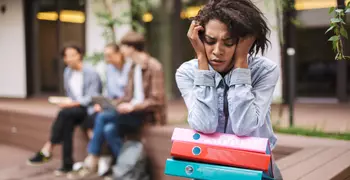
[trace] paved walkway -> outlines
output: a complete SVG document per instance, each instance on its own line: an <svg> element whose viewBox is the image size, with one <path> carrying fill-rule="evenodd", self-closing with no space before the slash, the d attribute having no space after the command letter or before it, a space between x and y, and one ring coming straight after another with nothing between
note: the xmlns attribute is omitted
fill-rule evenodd
<svg viewBox="0 0 350 180"><path fill-rule="evenodd" d="M332 105L318 104L314 105L306 104L297 104L295 111L295 122L296 126L321 129L326 131L339 132L343 132L350 131L350 105ZM30 167L25 164L25 160L34 152L31 152L6 145L0 144L0 180L43 180L66 179L64 178L56 178L52 175L52 171L59 166L59 160L54 160L45 166L39 167ZM6 109L12 111L18 111L36 114L38 113L53 118L59 109L53 105L48 104L45 99L14 100L4 99L0 99L0 109ZM325 144L335 146L349 146L349 141L343 141L327 140L327 144L324 139L314 139L311 141L315 144L310 143L309 138L294 138L297 136L283 135L279 135L279 140L278 144L281 146L289 146L292 144L307 146L312 144L312 146L325 145ZM169 102L168 115L170 124L185 124L187 115L186 108L182 100L178 100ZM276 105L272 105L272 119L274 123L278 123L282 126L288 126L288 108Z"/></svg>
<svg viewBox="0 0 350 180"><path fill-rule="evenodd" d="M321 138L305 137L278 134L279 139L278 144L281 150L285 149L294 148L300 149L300 151L295 152L289 156L277 160L277 163L280 167L285 179L295 180L295 173L294 169L300 169L299 163L304 165L304 168L308 169L307 173L312 174L313 169L309 168L314 167L312 164L332 155L328 153L324 156L315 156L309 163L309 159L303 156L310 155L310 150L321 148L326 150L333 149L336 151L339 149L347 149L348 155L350 152L350 141L346 141L326 139ZM55 177L52 173L60 164L59 160L55 159L43 166L27 166L25 162L28 157L32 155L32 152L8 145L0 144L0 180L66 180L66 177ZM332 169L338 170L339 167L348 165L349 156L346 156L344 160L337 160L343 162L341 163L334 164L334 160L332 160L334 167L328 168L326 175ZM104 178L96 177L97 176L89 178L89 180L101 180ZM322 163L325 168L327 163Z"/></svg>
<svg viewBox="0 0 350 180"><path fill-rule="evenodd" d="M52 173L54 169L58 167L59 162L58 160L54 160L47 165L44 166L32 167L26 165L26 159L34 153L29 151L28 151L7 145L0 144L0 157L1 161L0 166L0 179L3 180L48 180L55 179Z"/></svg>
<svg viewBox="0 0 350 180"><path fill-rule="evenodd" d="M34 154L32 152L15 147L8 145L0 144L0 180L67 180L66 176L59 177L55 177L52 172L60 166L60 160L54 159L48 163L42 166L28 166L26 163L27 158ZM85 180L101 180L104 178L98 177L96 175Z"/></svg>

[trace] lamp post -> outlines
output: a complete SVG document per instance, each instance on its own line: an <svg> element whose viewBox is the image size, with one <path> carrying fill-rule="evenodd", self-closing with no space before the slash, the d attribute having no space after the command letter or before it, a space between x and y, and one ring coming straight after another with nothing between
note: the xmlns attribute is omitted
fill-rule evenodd
<svg viewBox="0 0 350 180"><path fill-rule="evenodd" d="M287 51L288 58L289 72L289 91L288 89L289 95L289 124L291 128L294 124L294 109L295 91L295 49L293 48L288 48Z"/></svg>

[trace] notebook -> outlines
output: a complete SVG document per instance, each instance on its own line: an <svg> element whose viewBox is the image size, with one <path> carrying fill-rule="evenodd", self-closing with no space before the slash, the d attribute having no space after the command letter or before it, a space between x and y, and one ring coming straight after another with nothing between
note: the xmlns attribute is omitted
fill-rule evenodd
<svg viewBox="0 0 350 180"><path fill-rule="evenodd" d="M116 104L113 102L114 101L103 96L94 96L96 97L92 97L92 101L94 104L98 104L104 109L114 109L116 108Z"/></svg>
<svg viewBox="0 0 350 180"><path fill-rule="evenodd" d="M225 165L228 166L232 166L251 169L264 171L268 171L271 160L271 155L267 154L239 150L216 146L202 144L190 142L173 141L171 152L171 156L177 159L183 159L192 161L196 161L205 163Z"/></svg>
<svg viewBox="0 0 350 180"><path fill-rule="evenodd" d="M226 148L241 150L260 153L266 154L269 150L269 145L268 138L248 137L239 137L235 135L231 134L218 133L210 134L206 134L200 133L190 129L179 128L175 128L173 132L171 140L174 141L191 142L201 144L221 147Z"/></svg>
<svg viewBox="0 0 350 180"><path fill-rule="evenodd" d="M179 160L171 159L167 159L165 169L165 175L175 176L193 179L210 180L232 180L236 179L241 180L241 179L248 180L262 180L262 171L245 169L240 168L217 165L194 162Z"/></svg>

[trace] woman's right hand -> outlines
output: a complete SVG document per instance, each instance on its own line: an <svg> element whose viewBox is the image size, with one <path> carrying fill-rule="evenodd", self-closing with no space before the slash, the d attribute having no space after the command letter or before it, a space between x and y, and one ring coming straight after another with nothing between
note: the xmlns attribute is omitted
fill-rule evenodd
<svg viewBox="0 0 350 180"><path fill-rule="evenodd" d="M208 70L209 69L208 64L207 56L206 56L204 44L201 39L200 40L199 33L200 31L204 31L204 28L195 21L192 21L192 22L188 31L187 35L194 49L196 54L199 61L199 69L206 70Z"/></svg>

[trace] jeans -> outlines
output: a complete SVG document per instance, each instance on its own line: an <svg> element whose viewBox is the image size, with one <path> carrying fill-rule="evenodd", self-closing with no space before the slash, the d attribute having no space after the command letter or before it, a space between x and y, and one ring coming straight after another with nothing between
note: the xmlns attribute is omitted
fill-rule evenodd
<svg viewBox="0 0 350 180"><path fill-rule="evenodd" d="M69 167L73 165L73 159L72 155L73 147L73 134L75 126L76 126L82 123L87 116L86 108L82 107L73 107L71 108L65 108L60 111L55 121L52 126L50 142L53 144L60 144L62 143L63 166L65 167Z"/></svg>
<svg viewBox="0 0 350 180"><path fill-rule="evenodd" d="M119 114L117 111L113 110L110 110L99 113L96 118L94 127L93 132L93 136L90 142L89 141L88 150L89 154L98 155L100 154L102 145L106 140L114 156L117 157L119 154L122 145L122 141L120 137L118 135L118 120Z"/></svg>
<svg viewBox="0 0 350 180"><path fill-rule="evenodd" d="M106 141L114 156L114 157L118 157L120 151L122 146L122 139L127 135L134 135L139 133L141 128L143 113L138 113L120 114L114 110L107 110L109 111L102 112L97 115L94 128L93 137L88 146L88 150L89 154L95 155L99 155L101 151L102 144Z"/></svg>

